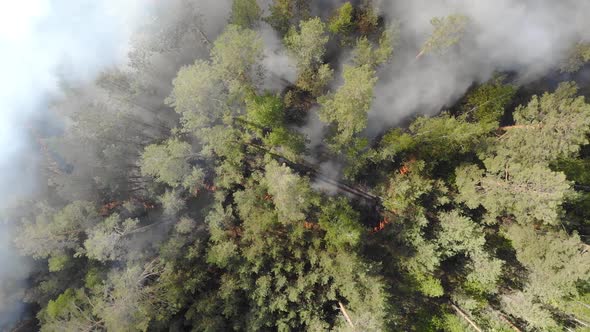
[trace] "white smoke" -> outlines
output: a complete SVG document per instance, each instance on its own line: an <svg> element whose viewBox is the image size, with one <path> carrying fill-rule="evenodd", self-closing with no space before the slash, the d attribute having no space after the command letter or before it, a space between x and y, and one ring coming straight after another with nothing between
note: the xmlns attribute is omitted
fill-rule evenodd
<svg viewBox="0 0 590 332"><path fill-rule="evenodd" d="M0 7L0 96L0 209L18 199L24 194L33 194L35 190L35 155L39 154L31 135L31 120L44 114L47 101L59 95L61 82L83 82L91 80L103 69L121 62L126 57L129 37L141 17L149 9L149 1L133 0L21 0L17 1L3 1ZM3 234L0 238L0 329L7 328L12 320L16 320L20 292L18 286L27 275L27 263L14 252L11 241L12 225L0 225Z"/></svg>
<svg viewBox="0 0 590 332"><path fill-rule="evenodd" d="M398 123L406 117L415 114L433 114L457 100L473 82L480 82L489 79L495 71L513 71L519 73L519 82L525 82L547 74L562 62L574 44L590 37L590 22L585 15L590 9L590 2L583 0L552 1L548 0L502 0L488 1L466 0L414 0L410 1L380 1L378 6L388 19L401 22L402 44L397 49L393 61L382 75L382 79L375 92L376 99L370 116L369 131L373 134ZM423 43L432 31L430 19L456 13L468 16L470 21L465 37L458 47L445 55L430 55L415 59Z"/></svg>

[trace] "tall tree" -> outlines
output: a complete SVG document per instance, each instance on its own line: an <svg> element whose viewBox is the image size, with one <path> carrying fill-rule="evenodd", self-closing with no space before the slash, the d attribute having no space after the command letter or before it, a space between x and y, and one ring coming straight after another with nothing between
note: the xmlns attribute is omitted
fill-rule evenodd
<svg viewBox="0 0 590 332"><path fill-rule="evenodd" d="M334 34L339 34L346 35L352 32L354 28L354 8L350 2L345 2L342 6L337 9L330 20L328 27L329 31Z"/></svg>
<svg viewBox="0 0 590 332"><path fill-rule="evenodd" d="M326 50L326 44L330 38L327 34L325 25L320 18L315 17L305 21L301 21L299 25L299 29L291 28L285 37L284 41L287 48L297 62L297 68L299 72L299 77L296 85L303 89L315 93L319 92L330 80L333 73L328 64L323 64L323 60Z"/></svg>
<svg viewBox="0 0 590 332"><path fill-rule="evenodd" d="M340 86L336 92L322 97L319 100L322 107L319 112L320 118L322 121L335 124L337 132L336 141L341 145L346 145L352 138L366 127L367 121L367 114L370 109L374 97L372 92L377 81L376 73L369 65L359 67L345 66L343 72L344 84Z"/></svg>
<svg viewBox="0 0 590 332"><path fill-rule="evenodd" d="M417 58L425 54L433 53L443 54L449 50L453 46L460 42L464 35L466 29L470 19L466 16L461 14L453 14L445 17L436 17L432 18L431 23L434 29L430 37L424 43L420 52L417 56Z"/></svg>
<svg viewBox="0 0 590 332"><path fill-rule="evenodd" d="M570 51L567 59L561 64L560 69L563 72L568 72L570 73L578 71L583 65L590 61L590 43L586 42L580 42L575 45Z"/></svg>
<svg viewBox="0 0 590 332"><path fill-rule="evenodd" d="M561 211L560 207L571 187L564 174L552 171L548 166L552 159L562 156L566 157L574 155L579 151L581 145L587 143L590 105L586 104L583 97L575 97L577 89L574 84L564 83L552 94L547 93L540 97L534 96L526 107L519 107L514 114L516 125L503 128L506 132L503 136L492 141L483 155L486 171L471 165L457 170L457 184L461 193L461 199L473 208L481 204L491 213L491 217L513 214L520 222L530 222L536 220L549 224L556 224Z"/></svg>
<svg viewBox="0 0 590 332"><path fill-rule="evenodd" d="M17 245L22 252L35 258L46 258L50 256L68 254L72 254L82 249L82 243L84 236L84 231L88 228L93 226L98 220L98 212L92 203L81 201L76 201L55 212L50 209L42 206L40 212L35 221L26 221L19 235L15 240Z"/></svg>
<svg viewBox="0 0 590 332"><path fill-rule="evenodd" d="M244 28L254 28L257 23L261 17L261 9L258 5L256 0L234 0L232 4L232 10L230 19L230 23L240 26Z"/></svg>
<svg viewBox="0 0 590 332"><path fill-rule="evenodd" d="M188 190L201 185L203 178L203 172L188 162L191 155L191 147L188 143L172 138L161 144L154 144L146 147L140 162L141 169L143 176L153 176L157 181L173 187L183 186Z"/></svg>
<svg viewBox="0 0 590 332"><path fill-rule="evenodd" d="M269 24L282 35L286 34L292 25L300 21L308 18L310 10L309 6L311 2L308 0L273 0L273 1L269 8L270 14L266 19Z"/></svg>

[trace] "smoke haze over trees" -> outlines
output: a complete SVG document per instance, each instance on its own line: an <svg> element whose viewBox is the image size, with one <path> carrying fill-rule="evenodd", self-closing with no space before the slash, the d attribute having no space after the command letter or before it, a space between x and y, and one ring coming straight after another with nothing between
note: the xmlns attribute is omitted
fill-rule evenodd
<svg viewBox="0 0 590 332"><path fill-rule="evenodd" d="M588 66L590 59L590 4L583 0L417 1L232 0L106 1L29 0L7 4L0 13L1 80L0 117L0 331L587 331L590 327L590 213L590 116Z"/></svg>

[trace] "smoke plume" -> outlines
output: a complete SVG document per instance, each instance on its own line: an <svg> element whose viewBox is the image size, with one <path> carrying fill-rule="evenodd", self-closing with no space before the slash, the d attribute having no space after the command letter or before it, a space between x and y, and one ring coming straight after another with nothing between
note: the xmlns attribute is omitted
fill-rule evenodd
<svg viewBox="0 0 590 332"><path fill-rule="evenodd" d="M98 72L123 60L126 54L129 37L140 18L146 11L148 2L137 0L106 0L102 1L84 0L73 1L63 0L24 0L20 1L5 1L0 12L1 87L0 92L0 208L4 208L25 195L35 195L35 162L37 153L31 122L37 117L43 115L49 99L59 96L61 82L85 82L94 78ZM17 318L20 296L20 285L28 273L27 263L16 254L11 243L13 229L10 218L2 217L0 223L0 330L8 327Z"/></svg>
<svg viewBox="0 0 590 332"><path fill-rule="evenodd" d="M519 74L519 84L547 74L562 62L574 44L590 37L590 23L585 16L590 8L590 2L575 0L555 1L509 0L487 1L461 0L446 0L440 1L416 0L412 1L381 1L376 4L389 21L398 20L401 24L401 43L397 48L393 61L381 74L382 79L375 92L376 99L370 117L370 133L375 134L413 114L433 114L457 100L473 82L481 82L490 78L495 71L513 71ZM460 14L468 16L470 21L463 39L458 47L443 55L429 55L416 59L422 44L432 31L431 18L445 16L451 14Z"/></svg>
<svg viewBox="0 0 590 332"><path fill-rule="evenodd" d="M379 74L381 79L375 90L375 100L369 116L368 134L372 136L414 114L433 114L461 97L472 83L486 81L497 71L514 71L519 73L519 82L526 82L551 72L565 57L573 44L590 38L590 22L585 16L590 10L590 2L585 0L503 0L489 1L467 0L414 0L408 1L374 0L375 5L388 22L400 22L401 43L396 48L392 62L382 67ZM35 194L37 150L35 136L31 134L31 123L35 118L46 115L48 101L60 96L61 83L89 83L103 70L125 63L131 47L129 41L134 31L156 11L163 19L162 23L185 19L190 24L201 18L203 31L213 41L226 24L231 4L229 0L22 0L5 2L0 13L1 86L0 93L0 209L26 195ZM20 293L14 291L28 272L27 264L12 250L10 219L0 218L0 331L16 317ZM172 41L159 31L146 31L142 42L160 43L164 41L182 45L173 45L175 58L157 55L149 59L160 66L152 66L153 72L143 74L158 88L154 103L159 103L169 93L170 83L180 65L192 63L196 57L206 57L206 49L198 46L200 41L181 36ZM470 23L461 44L444 55L426 55L416 60L422 44L432 31L431 17L462 13L470 18ZM296 74L278 36L265 24L261 24L259 31L266 43L265 69L274 75L267 78L264 87L277 90L296 80ZM338 0L312 1L311 13L326 18L344 1ZM314 146L321 144L323 127L314 116L307 131ZM338 176L338 165L327 163L322 167L334 170L334 177ZM258 1L265 10L270 0ZM341 60L348 55L339 51Z"/></svg>

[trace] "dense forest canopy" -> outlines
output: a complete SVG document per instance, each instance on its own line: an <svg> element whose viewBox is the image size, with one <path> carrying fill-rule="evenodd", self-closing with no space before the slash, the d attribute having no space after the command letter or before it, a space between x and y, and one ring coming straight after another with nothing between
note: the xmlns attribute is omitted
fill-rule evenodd
<svg viewBox="0 0 590 332"><path fill-rule="evenodd" d="M510 61L524 71L498 64L513 53L498 51L485 56L478 47L496 38L472 10L454 11L416 23L390 12L413 13L421 2L395 5L375 1L229 0L224 18L203 16L199 0L174 0L162 6L132 37L127 62L103 71L91 83L63 84L63 94L49 104L52 121L30 125L39 159L39 179L34 194L2 209L1 220L17 229L10 241L31 266L26 280L0 279L0 329L59 331L590 331L590 109L586 62L590 60L590 39L568 40L561 57L541 60L528 54ZM408 30L420 34L420 44L408 37ZM23 303L25 307L18 317L11 308ZM455 81L442 84L447 73Z"/></svg>

